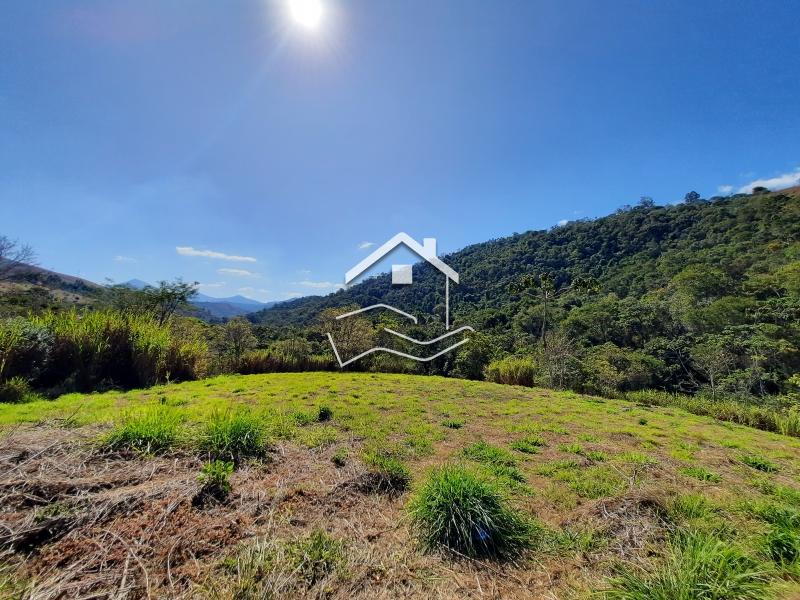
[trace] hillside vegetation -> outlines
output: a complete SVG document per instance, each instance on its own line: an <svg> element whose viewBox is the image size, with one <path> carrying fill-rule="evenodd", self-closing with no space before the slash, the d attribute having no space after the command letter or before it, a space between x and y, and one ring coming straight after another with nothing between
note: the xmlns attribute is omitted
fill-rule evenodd
<svg viewBox="0 0 800 600"><path fill-rule="evenodd" d="M0 547L0 596L31 598L81 597L119 593L131 596L250 599L274 597L385 598L415 597L590 598L790 598L796 592L800 551L800 440L666 409L564 392L435 377L357 373L308 373L221 377L122 393L72 394L53 400L0 406Z"/></svg>

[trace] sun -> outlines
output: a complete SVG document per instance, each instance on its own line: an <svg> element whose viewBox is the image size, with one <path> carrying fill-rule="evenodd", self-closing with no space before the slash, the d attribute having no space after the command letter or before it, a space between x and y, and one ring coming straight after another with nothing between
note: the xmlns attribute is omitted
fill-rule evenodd
<svg viewBox="0 0 800 600"><path fill-rule="evenodd" d="M310 30L315 30L319 27L324 11L321 0L289 0L289 9L291 17L298 25Z"/></svg>

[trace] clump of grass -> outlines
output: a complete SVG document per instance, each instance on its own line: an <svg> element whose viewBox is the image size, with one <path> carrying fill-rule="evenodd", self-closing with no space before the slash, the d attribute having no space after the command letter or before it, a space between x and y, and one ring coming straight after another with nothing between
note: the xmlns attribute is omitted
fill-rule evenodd
<svg viewBox="0 0 800 600"><path fill-rule="evenodd" d="M639 425L647 425L649 420L643 417L642 417L637 420Z"/></svg>
<svg viewBox="0 0 800 600"><path fill-rule="evenodd" d="M704 533L692 532L678 535L671 541L666 559L646 571L630 565L613 580L611 589L606 591L606 597L611 600L760 600L768 596L769 575L759 563L736 546Z"/></svg>
<svg viewBox="0 0 800 600"><path fill-rule="evenodd" d="M346 550L344 542L333 537L321 529L316 529L308 536L287 545L287 550L286 554L290 564L294 567L293 572L308 588L316 583L346 564Z"/></svg>
<svg viewBox="0 0 800 600"><path fill-rule="evenodd" d="M341 468L345 466L349 455L347 448L341 447L332 455L331 459L334 465Z"/></svg>
<svg viewBox="0 0 800 600"><path fill-rule="evenodd" d="M460 429L464 426L465 422L463 420L451 418L452 419L447 419L442 422L442 426L452 429Z"/></svg>
<svg viewBox="0 0 800 600"><path fill-rule="evenodd" d="M779 470L777 465L769 460L767 458L757 454L745 454L740 457L740 461L744 464L750 467L763 472L770 473L776 472Z"/></svg>
<svg viewBox="0 0 800 600"><path fill-rule="evenodd" d="M234 463L226 461L216 460L204 465L198 478L201 488L196 498L202 501L208 498L212 498L219 501L224 501L230 493L232 488L230 481L230 476L234 469Z"/></svg>
<svg viewBox="0 0 800 600"><path fill-rule="evenodd" d="M567 483L572 490L580 497L590 499L595 499L613 496L624 488L625 482L616 470L603 466L593 466L583 470L577 469L560 470L555 473L555 479Z"/></svg>
<svg viewBox="0 0 800 600"><path fill-rule="evenodd" d="M237 464L245 458L256 458L261 457L266 453L268 446L262 422L257 416L247 410L242 409L235 411L215 412L205 425L200 435L199 446L201 452L208 454L212 459L232 461Z"/></svg>
<svg viewBox="0 0 800 600"><path fill-rule="evenodd" d="M366 484L370 491L397 493L407 489L411 481L411 475L407 466L396 454L385 448L369 448L364 452L362 459L367 468Z"/></svg>
<svg viewBox="0 0 800 600"><path fill-rule="evenodd" d="M303 427L311 424L317 421L317 415L309 411L297 410L289 413L289 417L293 420L296 425Z"/></svg>
<svg viewBox="0 0 800 600"><path fill-rule="evenodd" d="M505 449L489 444L483 441L479 441L468 446L462 450L462 455L467 458L483 465L493 474L499 477L508 479L515 482L522 482L526 480L517 467L517 460L515 456Z"/></svg>
<svg viewBox="0 0 800 600"><path fill-rule="evenodd" d="M702 481L717 483L721 481L721 477L718 475L699 466L688 466L680 469L681 473L689 477Z"/></svg>
<svg viewBox="0 0 800 600"><path fill-rule="evenodd" d="M546 444L544 439L539 435L535 434L531 434L519 440L517 440L511 443L511 448L520 452L528 454L535 454L539 452L539 448L544 447Z"/></svg>
<svg viewBox="0 0 800 600"><path fill-rule="evenodd" d="M532 546L538 530L530 520L509 506L500 488L496 485L461 466L446 465L433 472L411 501L409 509L412 520L423 544L428 550L445 549L471 557L488 557L499 558L517 555Z"/></svg>
<svg viewBox="0 0 800 600"><path fill-rule="evenodd" d="M667 504L667 508L669 515L674 518L694 519L707 517L715 510L714 506L703 496L699 494L686 494L677 497Z"/></svg>
<svg viewBox="0 0 800 600"><path fill-rule="evenodd" d="M325 422L330 421L333 417L333 410L327 405L322 405L318 406L317 415L317 422Z"/></svg>
<svg viewBox="0 0 800 600"><path fill-rule="evenodd" d="M177 443L181 419L179 414L168 407L158 406L127 414L114 428L104 441L104 445L111 450L130 450L147 454L167 452Z"/></svg>
<svg viewBox="0 0 800 600"><path fill-rule="evenodd" d="M41 398L32 393L28 380L20 376L16 376L4 381L0 381L0 403L21 403L30 402Z"/></svg>
<svg viewBox="0 0 800 600"><path fill-rule="evenodd" d="M572 443L570 444L560 444L558 448L560 451L568 453L577 454L579 455L583 453L583 449L581 445L576 443Z"/></svg>

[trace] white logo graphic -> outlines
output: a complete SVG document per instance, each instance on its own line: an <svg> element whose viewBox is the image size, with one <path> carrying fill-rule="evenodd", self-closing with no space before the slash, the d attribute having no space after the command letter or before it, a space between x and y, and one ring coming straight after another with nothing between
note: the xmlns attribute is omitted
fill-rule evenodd
<svg viewBox="0 0 800 600"><path fill-rule="evenodd" d="M345 284L349 284L388 254L403 244L437 269L444 277L445 315L445 327L448 332L430 340L419 340L386 327L382 330L390 334L423 347L431 345L464 332L475 332L471 326L463 326L450 331L450 303L449 292L450 282L459 284L459 274L436 256L436 238L424 238L422 245L407 234L402 232L391 238L345 274ZM331 333L327 335L339 364L341 368L370 354L378 352L385 352L421 362L428 362L468 342L468 337L430 356L425 357L415 356L408 353L385 347L373 347L347 360L342 361ZM381 308L390 310L409 319L416 325L418 321L417 317L397 308L384 303L378 303L337 316L337 320L346 319L365 312ZM413 285L412 264L393 264L391 268L393 285Z"/></svg>

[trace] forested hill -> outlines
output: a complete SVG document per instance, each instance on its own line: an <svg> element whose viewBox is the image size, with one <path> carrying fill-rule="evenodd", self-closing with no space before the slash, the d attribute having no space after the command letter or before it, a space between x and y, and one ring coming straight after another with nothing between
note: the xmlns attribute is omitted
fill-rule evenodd
<svg viewBox="0 0 800 600"><path fill-rule="evenodd" d="M776 276L779 269L793 262L795 278L800 252L800 187L776 193L683 203L676 205L627 207L601 219L576 221L547 231L532 231L477 244L441 258L460 273L461 284L451 287L451 303L455 323L495 328L536 318L526 309L534 309L527 298L509 293L509 285L524 274L552 273L557 289L566 286L577 276L592 276L599 280L601 292L581 300L565 293L561 304L594 302L612 293L620 300L630 297L640 299L651 293L688 292L701 308L725 297L728 313L742 311L749 300L772 296L780 282L767 282L768 275ZM421 315L443 313L443 276L426 263L414 265L414 285L391 287L389 275L381 275L329 296L300 298L252 315L254 321L274 325L310 325L322 309L353 304L364 306L380 300Z"/></svg>

